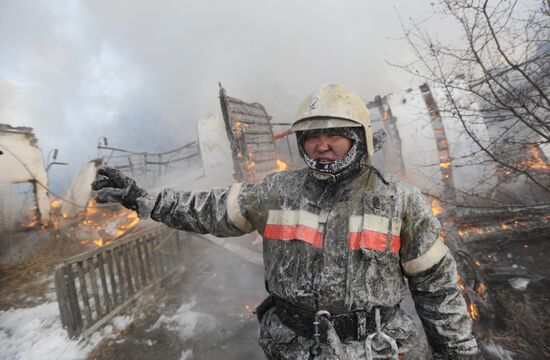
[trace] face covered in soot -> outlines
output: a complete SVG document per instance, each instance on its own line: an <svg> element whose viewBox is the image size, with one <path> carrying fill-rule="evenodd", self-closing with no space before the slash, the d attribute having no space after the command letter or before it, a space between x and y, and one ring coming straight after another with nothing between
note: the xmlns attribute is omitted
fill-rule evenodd
<svg viewBox="0 0 550 360"><path fill-rule="evenodd" d="M364 142L364 132L362 128L342 127L344 128L335 128L317 129L297 132L298 143L305 162L310 169L315 177L321 180L340 180L350 175L359 171L361 167L361 160L366 157L366 148Z"/></svg>

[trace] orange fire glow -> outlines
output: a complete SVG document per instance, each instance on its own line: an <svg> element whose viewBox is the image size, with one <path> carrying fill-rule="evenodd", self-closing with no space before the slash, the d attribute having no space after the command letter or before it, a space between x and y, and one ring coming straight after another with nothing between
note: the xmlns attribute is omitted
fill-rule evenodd
<svg viewBox="0 0 550 360"><path fill-rule="evenodd" d="M523 165L527 168L535 170L546 170L546 171L550 170L550 166L547 164L542 155L538 146L534 145L530 145L530 152L531 158L526 161Z"/></svg>
<svg viewBox="0 0 550 360"><path fill-rule="evenodd" d="M435 199L433 199L431 203L431 207L432 213L434 216L438 216L442 214L444 209L440 206L439 202Z"/></svg>
<svg viewBox="0 0 550 360"><path fill-rule="evenodd" d="M87 246L101 247L110 243L117 238L123 235L129 230L138 224L140 220L136 213L130 210L120 207L98 207L94 199L89 199L86 210L77 214L79 232L90 236L89 239L85 239L81 242Z"/></svg>
<svg viewBox="0 0 550 360"><path fill-rule="evenodd" d="M286 163L278 159L276 160L277 164L278 167L276 171L278 172L281 171L285 170L288 166Z"/></svg>
<svg viewBox="0 0 550 360"><path fill-rule="evenodd" d="M28 217L29 220L21 225L23 228L29 230L35 228L38 224L38 210L36 205L29 210Z"/></svg>
<svg viewBox="0 0 550 360"><path fill-rule="evenodd" d="M485 296L487 290L487 286L482 282L481 281L476 289L476 293L480 296L483 297Z"/></svg>
<svg viewBox="0 0 550 360"><path fill-rule="evenodd" d="M471 303L470 303L468 307L470 315L473 321L479 319L479 314L477 308L473 302Z"/></svg>
<svg viewBox="0 0 550 360"><path fill-rule="evenodd" d="M68 214L61 211L62 200L57 199L52 201L52 210L50 213L50 219L53 229L57 230L63 228L67 237L77 239L84 247L101 247L110 243L127 232L139 223L140 219L135 212L118 206L111 206L99 207L93 199L89 200L85 209L77 214L75 218L69 218ZM57 235L56 238L61 238Z"/></svg>
<svg viewBox="0 0 550 360"><path fill-rule="evenodd" d="M465 298L467 302L468 310L472 319L475 320L479 319L479 313L476 306L469 295L469 291L468 289L462 280L461 276L457 274L456 281L459 287L461 292ZM486 287L484 283L480 283L476 291L481 297L485 293Z"/></svg>

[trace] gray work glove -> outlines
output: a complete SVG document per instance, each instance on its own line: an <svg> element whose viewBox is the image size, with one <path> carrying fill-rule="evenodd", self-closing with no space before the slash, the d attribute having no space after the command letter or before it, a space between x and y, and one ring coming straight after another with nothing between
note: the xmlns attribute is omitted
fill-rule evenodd
<svg viewBox="0 0 550 360"><path fill-rule="evenodd" d="M119 170L107 167L100 167L97 172L98 179L91 184L93 190L97 191L95 197L96 203L104 203L117 202L129 209L137 212L140 218L145 218L149 216L151 210L154 205L154 196L149 195L147 191L137 186L136 181L125 175Z"/></svg>

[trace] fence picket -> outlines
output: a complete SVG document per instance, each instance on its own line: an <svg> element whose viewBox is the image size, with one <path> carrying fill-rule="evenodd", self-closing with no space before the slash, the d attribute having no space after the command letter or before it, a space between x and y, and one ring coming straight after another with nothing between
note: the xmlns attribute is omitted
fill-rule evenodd
<svg viewBox="0 0 550 360"><path fill-rule="evenodd" d="M78 271L78 275L80 286L80 291L82 298L84 306L84 311L86 319L86 327L91 326L92 322L92 312L89 301L87 288L84 269L83 262L78 262L77 265Z"/></svg>

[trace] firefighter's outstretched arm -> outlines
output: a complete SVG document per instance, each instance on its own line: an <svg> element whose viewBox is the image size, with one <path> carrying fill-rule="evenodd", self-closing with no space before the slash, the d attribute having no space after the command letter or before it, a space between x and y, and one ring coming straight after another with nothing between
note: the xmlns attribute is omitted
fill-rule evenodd
<svg viewBox="0 0 550 360"><path fill-rule="evenodd" d="M401 260L404 273L408 279L417 312L422 322L429 341L434 351L434 358L453 359L470 359L475 358L477 351L477 343L472 334L472 326L470 317L463 297L456 282L456 264L448 248L439 237L440 225L438 221L432 214L418 190L412 190L407 199L407 206L402 233L403 244L401 252Z"/></svg>
<svg viewBox="0 0 550 360"><path fill-rule="evenodd" d="M106 167L98 168L98 179L92 183L92 189L97 191L95 198L98 203L117 202L130 209L136 211L141 218L146 218L150 216L153 220L161 222L173 228L200 233L208 233L218 236L238 236L255 230L241 213L238 202L241 184L235 184L226 189L215 189L208 191L176 191L172 189L164 189L158 194L152 194L137 186L136 182L116 169Z"/></svg>

